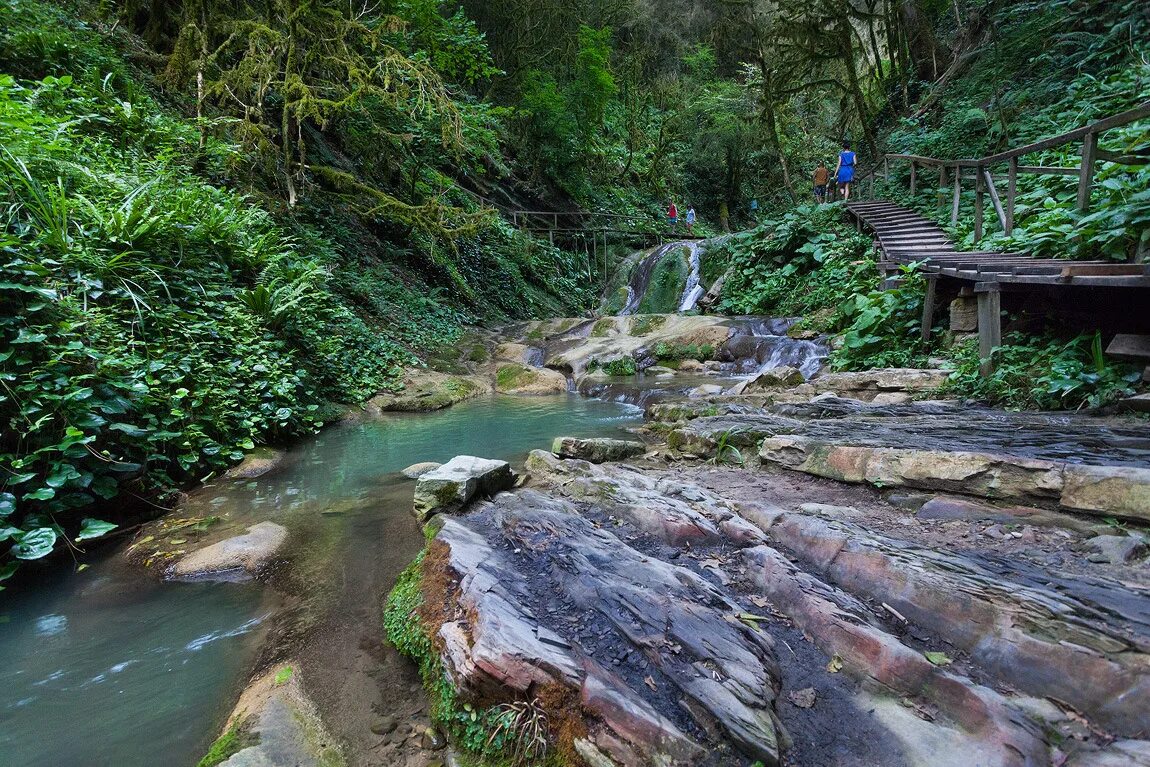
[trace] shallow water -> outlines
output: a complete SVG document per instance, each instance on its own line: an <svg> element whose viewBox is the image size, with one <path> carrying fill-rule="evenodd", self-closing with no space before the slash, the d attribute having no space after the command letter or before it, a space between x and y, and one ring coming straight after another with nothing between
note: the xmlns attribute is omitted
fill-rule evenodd
<svg viewBox="0 0 1150 767"><path fill-rule="evenodd" d="M107 553L82 574L58 570L45 576L34 591L0 594L0 762L29 767L69 765L130 767L134 765L194 765L218 732L253 658L268 610L261 587L250 583L158 583L123 566L120 557ZM398 487L397 472L413 462L446 460L463 453L518 461L531 449L547 447L554 436L619 436L623 427L640 421L638 408L565 395L537 398L488 397L425 416L398 414L360 425L333 428L292 450L290 463L267 477L240 483L219 483L197 492L182 513L219 515L234 525L272 518L294 529L319 530L343 542L331 549L346 561L361 558L369 546L386 558L392 545L408 547L419 535L409 509L410 491ZM382 594L364 594L350 601L374 607Z"/></svg>

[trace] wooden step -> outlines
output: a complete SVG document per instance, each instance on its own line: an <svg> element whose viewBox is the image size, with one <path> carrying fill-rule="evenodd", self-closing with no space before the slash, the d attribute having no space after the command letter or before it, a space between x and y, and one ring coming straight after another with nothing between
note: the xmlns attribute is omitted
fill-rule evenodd
<svg viewBox="0 0 1150 767"><path fill-rule="evenodd" d="M1150 360L1150 335L1124 334L1117 334L1106 349L1106 354L1119 359L1137 361Z"/></svg>

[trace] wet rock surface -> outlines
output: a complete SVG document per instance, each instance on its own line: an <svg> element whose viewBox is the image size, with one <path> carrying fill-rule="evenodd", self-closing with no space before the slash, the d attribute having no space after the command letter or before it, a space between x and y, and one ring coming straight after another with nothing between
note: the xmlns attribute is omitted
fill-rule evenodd
<svg viewBox="0 0 1150 767"><path fill-rule="evenodd" d="M1026 527L984 519L991 506L944 513L946 498L928 499L922 518L887 502L873 489L812 478L728 468L598 465L537 452L528 459L529 489L499 496L446 523L436 538L455 585L441 607L444 660L457 686L480 699L515 699L558 685L580 696L587 735L575 749L591 764L673 764L980 765L1108 764L1140 749L1150 703L1150 598L1135 573L1101 570L1079 550L1091 534L1061 527L1059 513L1016 507L1008 519L1033 517L1043 524ZM956 536L954 525L977 526L979 533ZM1114 736L1134 745L1110 746Z"/></svg>
<svg viewBox="0 0 1150 767"><path fill-rule="evenodd" d="M238 574L248 577L254 577L275 558L287 540L288 532L282 525L265 521L248 527L246 533L223 540L195 551L178 560L171 568L170 576L181 578L233 577Z"/></svg>
<svg viewBox="0 0 1150 767"><path fill-rule="evenodd" d="M414 496L413 510L417 517L424 520L437 513L450 513L459 511L478 495L489 496L511 487L515 479L509 463L505 461L480 458L472 456L457 456L447 463L423 474L417 479Z"/></svg>
<svg viewBox="0 0 1150 767"><path fill-rule="evenodd" d="M638 441L604 438L583 439L570 437L555 438L551 451L562 458L572 458L585 460L595 463L620 460L641 455L647 451L647 445Z"/></svg>

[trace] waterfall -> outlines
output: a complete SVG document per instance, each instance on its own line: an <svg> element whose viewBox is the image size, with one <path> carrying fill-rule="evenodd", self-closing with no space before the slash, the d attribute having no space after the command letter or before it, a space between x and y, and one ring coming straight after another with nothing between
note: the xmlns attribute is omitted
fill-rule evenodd
<svg viewBox="0 0 1150 767"><path fill-rule="evenodd" d="M700 249L697 242L691 242L689 246L689 258L690 272L680 302L678 312L690 311L694 309L699 299L704 295L705 291L700 284L701 277L700 256Z"/></svg>

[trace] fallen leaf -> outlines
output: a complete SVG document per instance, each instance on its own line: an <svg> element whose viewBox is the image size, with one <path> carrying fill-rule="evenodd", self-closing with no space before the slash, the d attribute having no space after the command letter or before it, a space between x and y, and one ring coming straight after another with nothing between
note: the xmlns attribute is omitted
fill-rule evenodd
<svg viewBox="0 0 1150 767"><path fill-rule="evenodd" d="M749 600L757 607L763 608L769 606L769 600L764 597L756 595L752 595Z"/></svg>
<svg viewBox="0 0 1150 767"><path fill-rule="evenodd" d="M924 655L928 661L937 666L945 666L953 663L952 659L942 652L934 651L928 651L924 653Z"/></svg>
<svg viewBox="0 0 1150 767"><path fill-rule="evenodd" d="M826 667L827 671L831 673L837 673L841 671L843 667L843 660L839 655L835 654L828 663Z"/></svg>
<svg viewBox="0 0 1150 767"><path fill-rule="evenodd" d="M816 692L813 688L809 687L800 690L788 692L788 697L792 704L800 708L808 709L812 707L816 700Z"/></svg>
<svg viewBox="0 0 1150 767"><path fill-rule="evenodd" d="M186 539L176 538L178 539L172 539L167 542L171 545L182 545L187 543Z"/></svg>
<svg viewBox="0 0 1150 767"><path fill-rule="evenodd" d="M657 686L655 682L651 676L644 677L644 683L653 691L657 691Z"/></svg>

